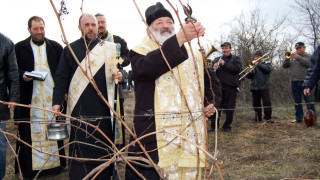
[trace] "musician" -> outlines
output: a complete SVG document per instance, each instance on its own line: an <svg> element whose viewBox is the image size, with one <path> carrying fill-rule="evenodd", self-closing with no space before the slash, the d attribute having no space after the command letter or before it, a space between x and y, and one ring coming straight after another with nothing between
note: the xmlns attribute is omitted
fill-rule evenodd
<svg viewBox="0 0 320 180"><path fill-rule="evenodd" d="M240 59L238 56L231 54L231 44L228 42L224 42L221 46L223 55L222 57L216 58L213 62L213 68L216 69L216 73L221 84L222 95L222 99L220 105L221 109L227 109L225 110L226 116L226 120L223 126L223 130L226 132L231 132L231 126L233 119L234 110L236 102L237 87L238 88L240 83L239 80L239 75L238 75L241 71L242 64ZM221 117L221 110L219 110L219 117Z"/></svg>
<svg viewBox="0 0 320 180"><path fill-rule="evenodd" d="M285 59L283 64L283 68L289 68L289 72L292 92L295 104L295 120L291 121L294 123L301 123L303 118L302 97L303 96L306 103L313 102L313 96L311 92L309 96L305 96L303 93L304 89L302 85L303 85L304 80L309 66L309 62L310 56L309 54L305 52L306 48L305 44L303 42L299 42L295 44L295 46L296 52L292 53L290 58ZM311 109L315 112L316 112L314 104L311 104Z"/></svg>
<svg viewBox="0 0 320 180"><path fill-rule="evenodd" d="M269 62L261 61L256 61L254 65L255 68L251 70L249 74L247 76L248 79L251 79L250 88L250 89L252 93L252 97L253 105L255 113L255 118L254 122L261 122L262 120L262 114L261 99L262 99L264 110L264 118L268 123L272 123L274 122L271 118L272 111L269 91L270 83L269 79L271 70L272 68L271 64ZM263 55L262 51L261 50L257 50L254 54L254 61L260 58L260 60Z"/></svg>

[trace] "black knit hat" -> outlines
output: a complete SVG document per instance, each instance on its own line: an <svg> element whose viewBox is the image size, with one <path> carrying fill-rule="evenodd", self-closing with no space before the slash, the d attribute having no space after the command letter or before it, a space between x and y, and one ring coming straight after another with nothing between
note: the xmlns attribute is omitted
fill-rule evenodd
<svg viewBox="0 0 320 180"><path fill-rule="evenodd" d="M263 57L263 54L261 50L257 50L256 52L255 50L254 56L256 56L256 55L261 57L262 55Z"/></svg>
<svg viewBox="0 0 320 180"><path fill-rule="evenodd" d="M153 21L161 17L168 17L172 19L174 21L172 16L170 12L166 9L164 7L160 2L157 2L156 5L153 5L147 8L146 12L145 10L145 14L146 20L148 25L150 26Z"/></svg>

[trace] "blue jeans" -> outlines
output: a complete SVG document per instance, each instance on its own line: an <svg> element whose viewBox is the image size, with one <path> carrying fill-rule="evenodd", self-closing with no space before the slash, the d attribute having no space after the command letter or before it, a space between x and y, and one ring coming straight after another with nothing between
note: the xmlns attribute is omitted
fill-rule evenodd
<svg viewBox="0 0 320 180"><path fill-rule="evenodd" d="M5 137L1 132L0 135L0 180L2 180L5 175L6 167L6 152L7 142ZM6 131L6 123L2 121L0 121L0 128L2 131Z"/></svg>
<svg viewBox="0 0 320 180"><path fill-rule="evenodd" d="M307 104L310 102L314 102L313 94L314 93L310 92L310 96L304 96L304 92L303 94L304 88L302 87L303 81L291 81L291 87L294 100L295 104L295 115L296 121L302 121L303 119L304 114L302 104L302 97L304 97L305 102L307 105L308 107L309 105L311 106L311 110L316 114L315 104Z"/></svg>

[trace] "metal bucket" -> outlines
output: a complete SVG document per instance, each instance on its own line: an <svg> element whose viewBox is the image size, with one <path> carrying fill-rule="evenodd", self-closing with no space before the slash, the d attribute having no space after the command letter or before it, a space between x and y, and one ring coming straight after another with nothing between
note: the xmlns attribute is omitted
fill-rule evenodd
<svg viewBox="0 0 320 180"><path fill-rule="evenodd" d="M48 135L48 140L54 141L67 139L69 137L68 128L67 130L67 125L65 124L53 123L51 123L47 125Z"/></svg>

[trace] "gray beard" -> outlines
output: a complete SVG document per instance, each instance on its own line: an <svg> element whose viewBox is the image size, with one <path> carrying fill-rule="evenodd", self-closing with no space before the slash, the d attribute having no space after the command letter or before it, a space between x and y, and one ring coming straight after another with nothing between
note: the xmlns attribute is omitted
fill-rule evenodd
<svg viewBox="0 0 320 180"><path fill-rule="evenodd" d="M175 35L175 30L173 26L171 32L170 34L166 33L165 35L161 35L160 32L160 30L156 31L151 27L153 26L150 26L150 29L152 33L161 45L168 39L174 35ZM151 39L153 39L155 41L152 35L151 34Z"/></svg>

